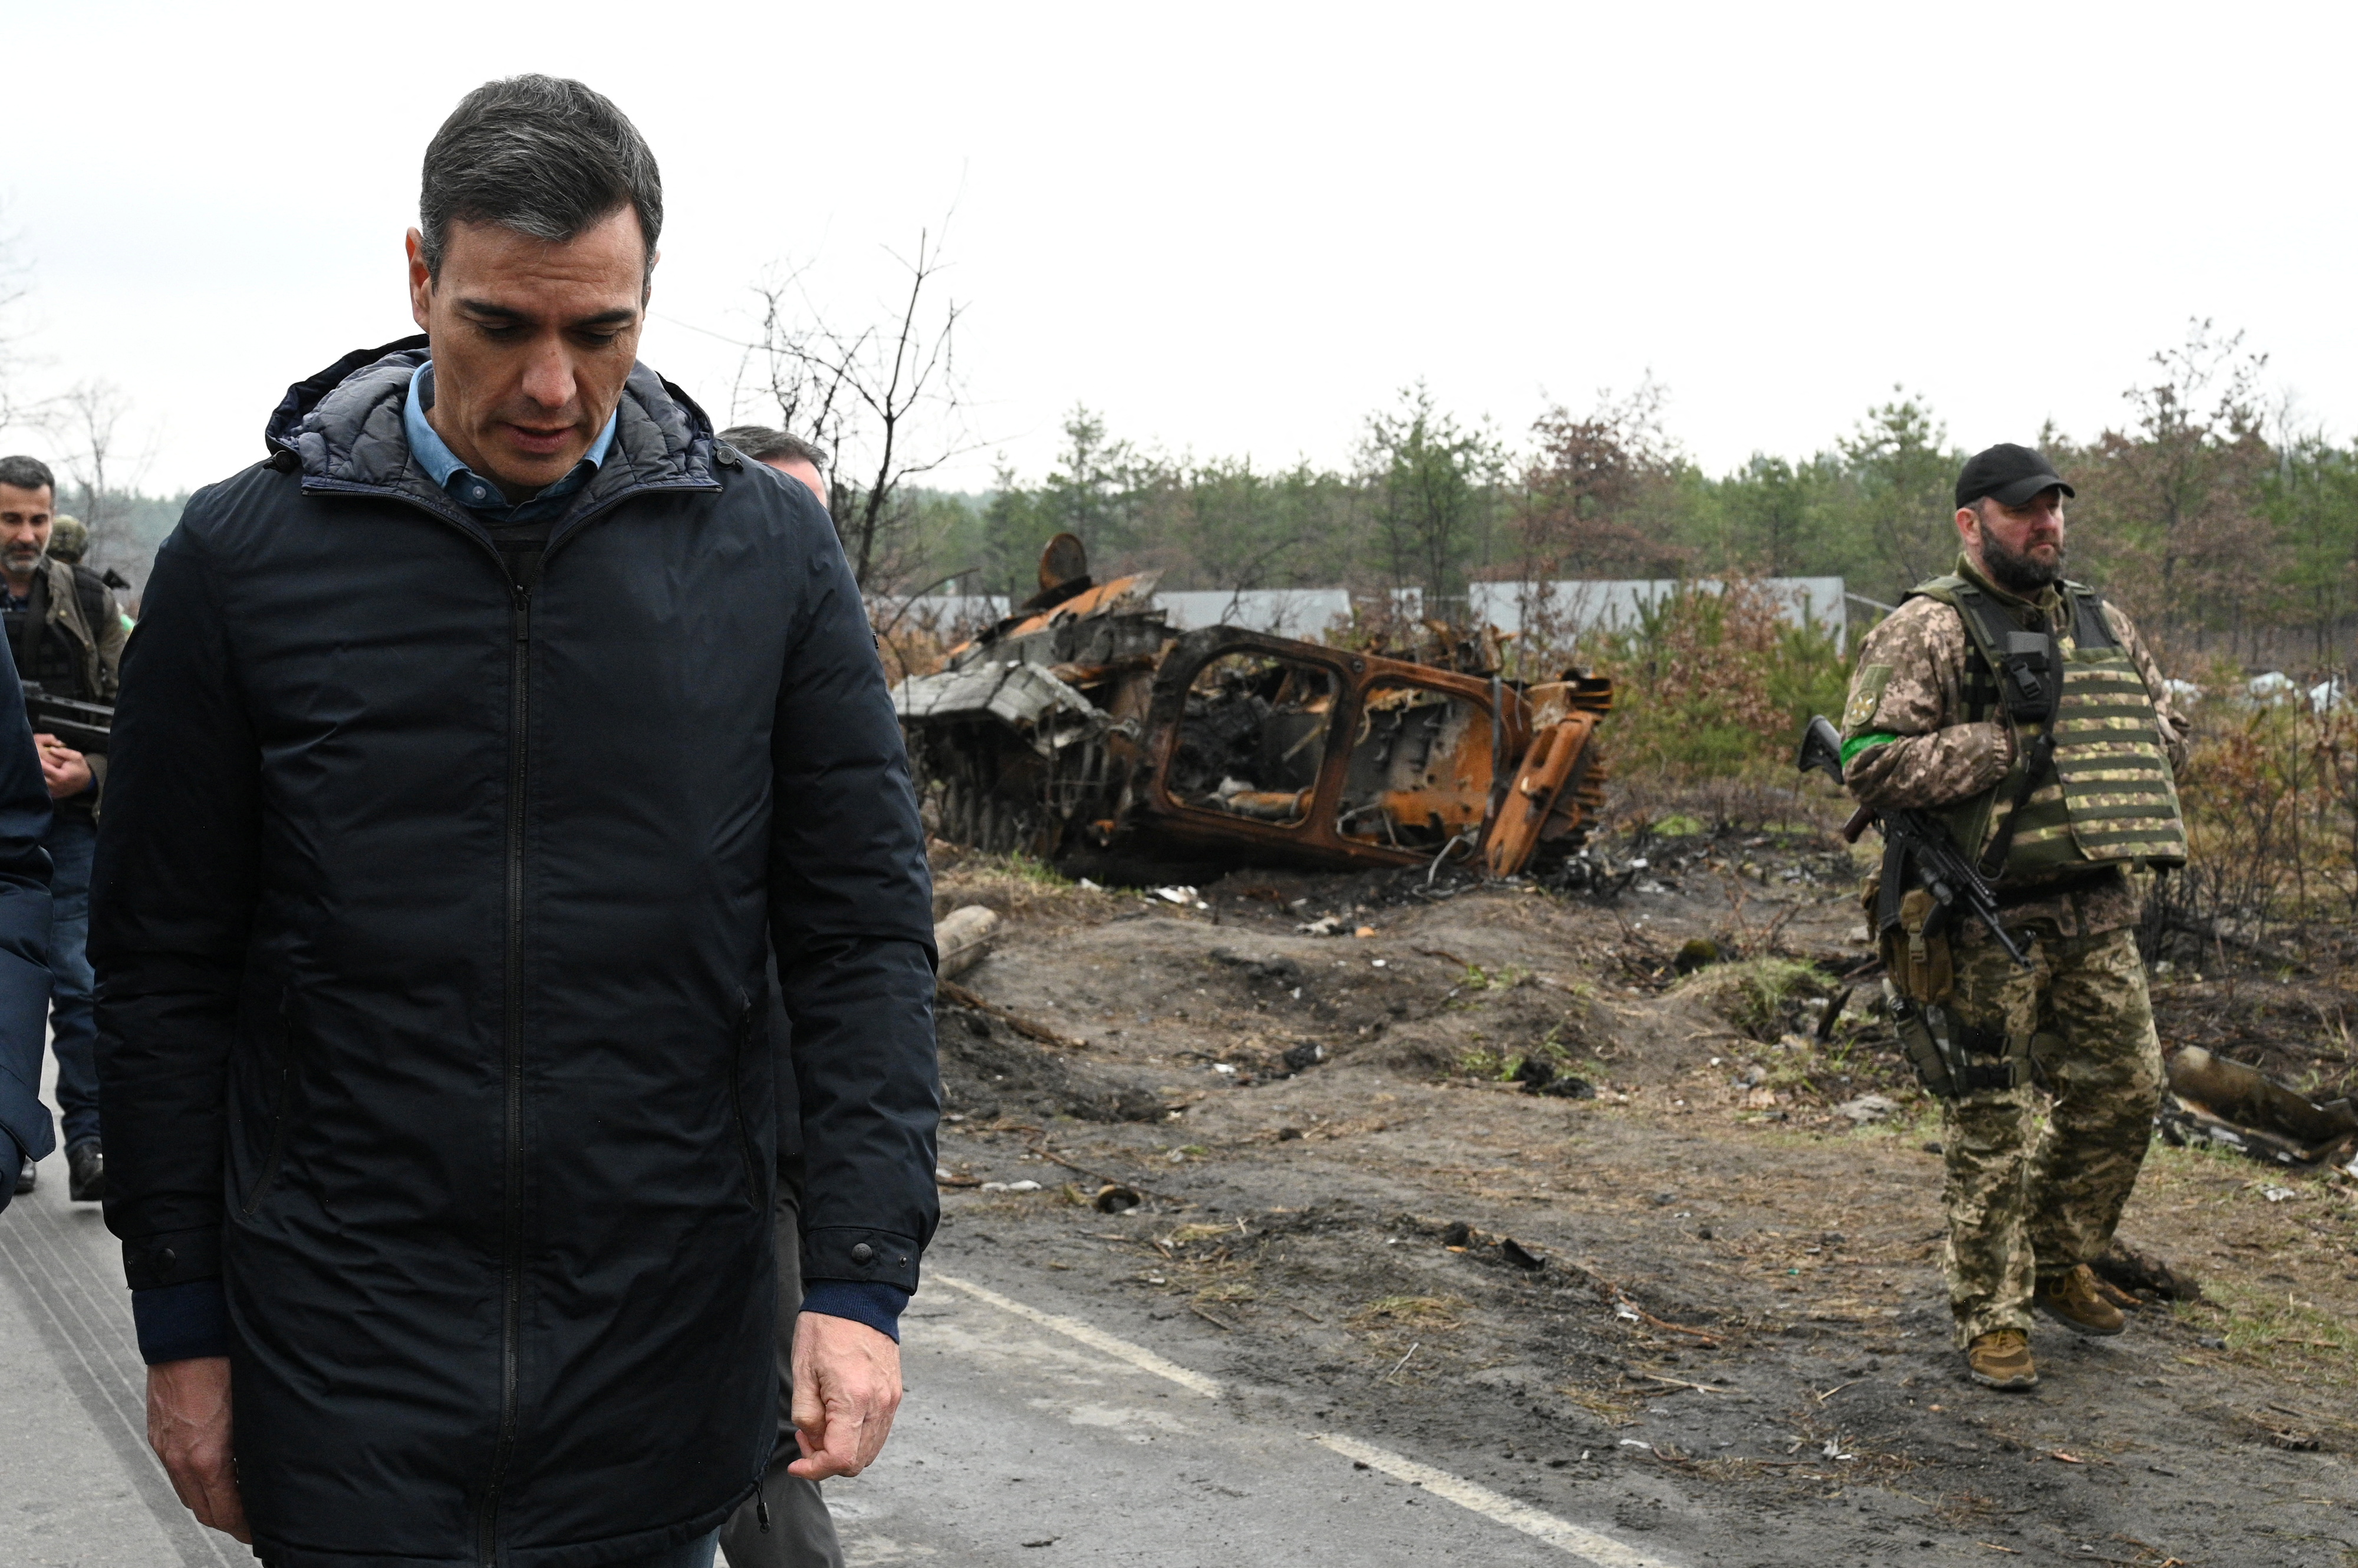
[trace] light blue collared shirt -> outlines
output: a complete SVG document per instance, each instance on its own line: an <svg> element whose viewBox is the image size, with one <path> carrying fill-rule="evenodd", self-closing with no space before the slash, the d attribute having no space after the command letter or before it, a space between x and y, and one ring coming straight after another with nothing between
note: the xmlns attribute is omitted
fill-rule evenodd
<svg viewBox="0 0 2358 1568"><path fill-rule="evenodd" d="M427 421L422 389L430 384L431 360L420 364L407 388L404 414L406 434L413 456L431 478L457 502L495 525L538 522L561 511L561 503L584 486L604 462L615 436L620 410L611 416L582 459L568 474L521 502L510 504L497 485L468 469Z"/></svg>

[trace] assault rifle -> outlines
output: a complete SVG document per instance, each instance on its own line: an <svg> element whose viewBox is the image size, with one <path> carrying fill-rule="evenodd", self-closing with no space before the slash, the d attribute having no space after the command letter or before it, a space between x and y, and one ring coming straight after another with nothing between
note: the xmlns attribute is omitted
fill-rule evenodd
<svg viewBox="0 0 2358 1568"><path fill-rule="evenodd" d="M1959 851L1944 826L1928 814L1911 809L1878 811L1862 805L1842 829L1846 841L1855 843L1870 823L1879 827L1886 845L1877 910L1878 934L1900 923L1899 902L1910 888L1920 887L1929 892L1937 906L1925 926L1926 936L1935 935L1962 914L1979 921L2017 966L2030 968L2028 958L2004 926L1994 891L1967 857ZM1821 771L1844 784L1840 736L1827 718L1813 715L1802 737L1796 765L1803 772Z"/></svg>
<svg viewBox="0 0 2358 1568"><path fill-rule="evenodd" d="M37 681L21 682L26 709L32 731L51 735L67 747L87 753L106 753L114 710L112 706L83 701L51 693Z"/></svg>

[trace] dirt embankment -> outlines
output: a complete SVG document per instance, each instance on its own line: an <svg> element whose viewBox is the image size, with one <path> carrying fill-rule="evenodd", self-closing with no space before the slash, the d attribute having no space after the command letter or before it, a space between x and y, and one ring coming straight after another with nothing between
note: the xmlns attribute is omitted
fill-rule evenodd
<svg viewBox="0 0 2358 1568"><path fill-rule="evenodd" d="M960 980L983 1007L944 1005L946 1260L981 1252L1202 1339L1201 1354L1313 1397L1324 1415L1551 1509L1652 1532L1666 1553L1701 1563L1994 1559L2256 1564L2355 1563L2358 1279L2350 1184L2158 1144L2122 1234L2201 1279L2202 1300L2147 1304L2120 1340L2085 1341L2043 1325L2033 1337L2044 1380L2031 1395L1995 1395L1963 1379L1940 1279L1938 1124L1875 1017L1849 855L1829 840L1753 837L1661 847L1612 903L1506 886L1424 894L1415 875L1235 874L1191 897L1073 888L979 860L943 866L942 905L988 901L1009 917L998 954ZM2176 1007L2168 983L2157 989L2164 1035L2219 1027L2210 991ZM1103 1213L1092 1201L1109 1184L1141 1195L1141 1207ZM2314 1076L2339 1046L2329 1031L2304 1044Z"/></svg>

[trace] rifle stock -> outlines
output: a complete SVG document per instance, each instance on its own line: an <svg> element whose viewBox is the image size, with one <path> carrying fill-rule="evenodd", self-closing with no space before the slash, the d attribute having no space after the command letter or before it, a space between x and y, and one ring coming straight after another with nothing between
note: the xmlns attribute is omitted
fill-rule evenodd
<svg viewBox="0 0 2358 1568"><path fill-rule="evenodd" d="M87 702L49 692L38 681L22 681L22 689L28 720L33 732L53 735L60 743L83 753L105 753L109 749L114 708L109 705Z"/></svg>

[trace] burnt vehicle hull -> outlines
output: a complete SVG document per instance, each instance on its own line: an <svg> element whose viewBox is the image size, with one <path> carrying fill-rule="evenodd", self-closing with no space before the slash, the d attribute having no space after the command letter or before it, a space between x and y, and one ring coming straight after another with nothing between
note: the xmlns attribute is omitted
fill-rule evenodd
<svg viewBox="0 0 2358 1568"><path fill-rule="evenodd" d="M1578 847L1601 804L1603 779L1594 732L1612 704L1610 682L1584 676L1532 685L1225 626L1176 633L1146 603L1152 581L1131 578L1103 585L1033 616L1014 618L952 655L949 669L904 681L895 693L914 769L941 838L992 851L1021 851L1070 869L1259 865L1349 869L1476 860L1494 876L1536 870Z"/></svg>

